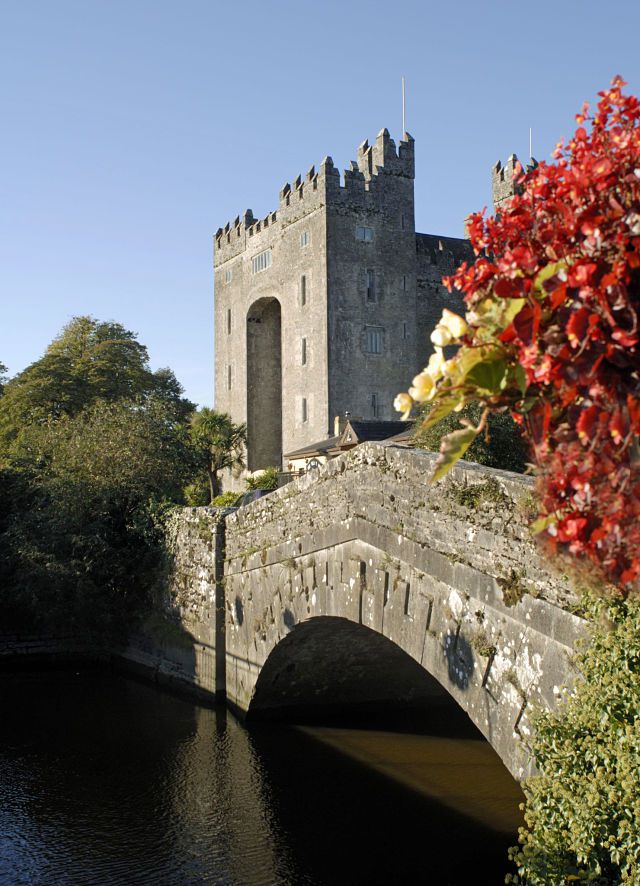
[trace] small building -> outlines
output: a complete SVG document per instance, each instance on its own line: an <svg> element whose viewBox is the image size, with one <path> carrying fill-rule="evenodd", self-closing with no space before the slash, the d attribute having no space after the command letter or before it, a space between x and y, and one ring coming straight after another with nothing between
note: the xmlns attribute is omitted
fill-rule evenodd
<svg viewBox="0 0 640 886"><path fill-rule="evenodd" d="M414 423L405 421L362 420L358 418L342 420L336 417L333 429L340 432L328 438L284 454L285 471L293 474L302 473L322 465L332 458L353 448L363 442L402 438L403 441L409 440L412 434Z"/></svg>

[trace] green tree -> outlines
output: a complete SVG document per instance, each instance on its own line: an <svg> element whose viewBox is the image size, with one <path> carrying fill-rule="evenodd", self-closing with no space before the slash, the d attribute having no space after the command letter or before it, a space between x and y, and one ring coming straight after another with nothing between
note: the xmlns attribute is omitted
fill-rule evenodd
<svg viewBox="0 0 640 886"><path fill-rule="evenodd" d="M159 520L168 503L180 500L181 490L193 467L187 438L164 402L154 400L141 407L126 402L110 403L100 401L77 414L27 427L15 443L0 473L0 489L5 505L0 525L0 621L4 624L15 622L35 627L91 629L102 632L122 628L150 598L163 561Z"/></svg>
<svg viewBox="0 0 640 886"><path fill-rule="evenodd" d="M183 391L170 369L161 369L154 373L149 366L147 349L137 341L136 335L119 324L102 322L90 317L75 317L49 346L42 357L6 383L0 406L0 436L6 443L14 439L27 426L68 415L74 415L99 400L114 402L125 400L145 401L150 398L159 398L175 411L175 416L184 420L195 407L182 396Z"/></svg>
<svg viewBox="0 0 640 886"><path fill-rule="evenodd" d="M194 407L182 395L182 389L170 370L150 371L146 349L123 326L83 317L74 319L51 344L43 357L7 383L0 401L0 615L2 625L107 631L123 628L150 599L164 562L160 523L167 506L182 501L182 489L193 476L196 464L185 420Z"/></svg>
<svg viewBox="0 0 640 886"><path fill-rule="evenodd" d="M204 407L191 415L190 436L199 462L206 473L209 482L210 502L222 493L220 473L229 468L236 472L244 467L244 455L246 443L246 425L234 423L229 415Z"/></svg>

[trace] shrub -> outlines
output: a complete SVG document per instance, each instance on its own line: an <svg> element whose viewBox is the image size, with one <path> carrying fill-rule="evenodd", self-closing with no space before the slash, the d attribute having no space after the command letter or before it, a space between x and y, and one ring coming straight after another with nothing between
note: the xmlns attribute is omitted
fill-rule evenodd
<svg viewBox="0 0 640 886"><path fill-rule="evenodd" d="M274 489L278 488L279 468L273 466L265 469L256 475L246 478L246 485L248 490L267 489Z"/></svg>
<svg viewBox="0 0 640 886"><path fill-rule="evenodd" d="M497 413L489 416L486 433L475 438L465 455L467 460L493 468L523 473L526 467L526 450L519 427L507 413ZM468 403L459 413L446 416L440 421L425 430L419 425L413 439L417 446L432 451L437 451L441 448L442 439L457 428L461 419L466 419L476 424L481 420L482 406L477 403ZM422 415L423 419L427 420L431 404L424 404Z"/></svg>
<svg viewBox="0 0 640 886"><path fill-rule="evenodd" d="M234 505L239 496L237 492L228 491L216 497L211 501L211 505L217 507L229 507Z"/></svg>
<svg viewBox="0 0 640 886"><path fill-rule="evenodd" d="M542 711L533 717L534 730L530 751L541 773L523 783L526 798L525 827L520 830L520 846L510 851L519 873L507 877L507 882L541 886L559 886L571 882L599 884L640 883L640 704L640 601L615 599L605 602L590 602L590 608L601 623L592 630L590 641L582 643L575 658L579 677L572 694L567 691L554 712Z"/></svg>
<svg viewBox="0 0 640 886"><path fill-rule="evenodd" d="M208 479L203 472L196 476L194 480L184 487L183 493L186 504L192 507L206 506L210 504L211 498Z"/></svg>

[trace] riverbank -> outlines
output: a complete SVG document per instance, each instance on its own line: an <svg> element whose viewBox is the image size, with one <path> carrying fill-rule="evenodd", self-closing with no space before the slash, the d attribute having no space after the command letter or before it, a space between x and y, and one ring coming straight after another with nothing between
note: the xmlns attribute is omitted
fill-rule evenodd
<svg viewBox="0 0 640 886"><path fill-rule="evenodd" d="M154 630L134 632L124 646L110 646L72 634L63 635L23 633L0 633L0 671L38 670L50 667L81 666L100 667L110 671L128 674L206 704L224 701L219 696L216 700L213 669L199 666L207 662L207 656L198 656L193 643L185 642L187 635L176 627L166 625L164 631L156 625ZM177 639L179 632L183 637Z"/></svg>

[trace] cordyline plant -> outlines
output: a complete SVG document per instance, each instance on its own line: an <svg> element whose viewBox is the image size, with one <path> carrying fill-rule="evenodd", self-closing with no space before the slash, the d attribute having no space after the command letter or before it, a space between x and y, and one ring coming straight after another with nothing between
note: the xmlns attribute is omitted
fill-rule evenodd
<svg viewBox="0 0 640 886"><path fill-rule="evenodd" d="M516 195L492 218L478 212L469 219L469 235L478 259L471 265L464 263L444 284L465 294L466 319L446 311L431 337L435 350L426 369L415 378L411 390L396 399L396 408L406 413L415 402L432 401L427 428L473 399L486 407L478 426L467 425L444 438L433 479L443 476L485 428L489 412L508 410L521 425L537 467L539 490L539 518L533 526L553 548L563 549L594 564L600 576L628 593L640 587L640 322L640 101L622 92L624 81L617 76L603 93L592 117L586 104L576 118L579 125L570 142L556 146L553 164L543 163L517 179ZM455 357L445 361L442 347L459 344Z"/></svg>

